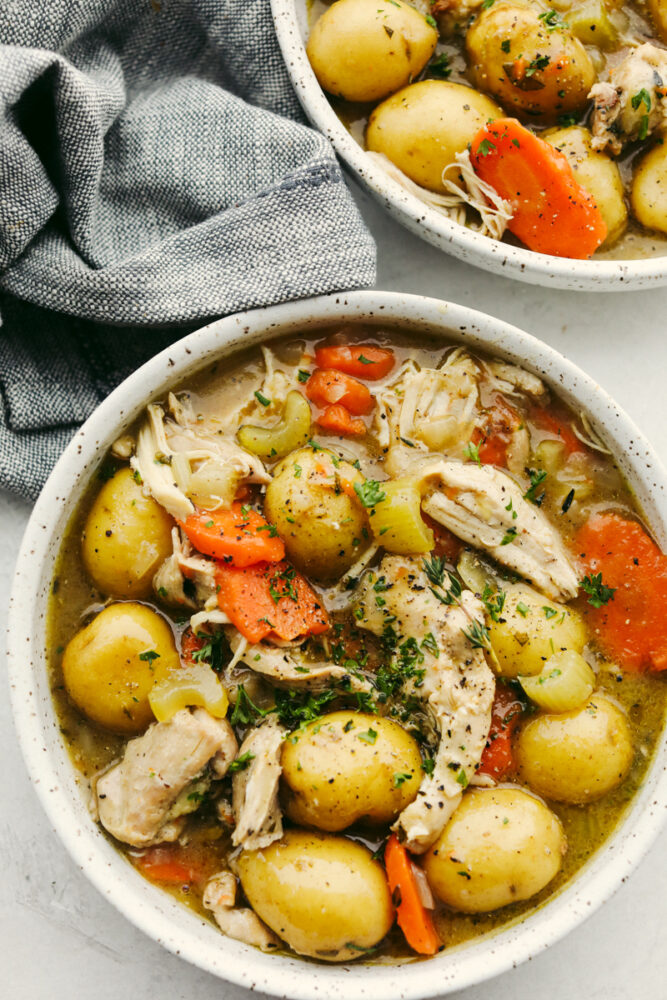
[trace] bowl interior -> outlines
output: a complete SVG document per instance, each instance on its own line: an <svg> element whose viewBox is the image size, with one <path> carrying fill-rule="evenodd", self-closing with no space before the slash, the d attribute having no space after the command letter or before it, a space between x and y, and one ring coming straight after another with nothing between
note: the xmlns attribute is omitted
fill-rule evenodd
<svg viewBox="0 0 667 1000"><path fill-rule="evenodd" d="M361 321L392 324L484 350L525 367L545 379L576 408L583 410L611 447L661 543L667 543L667 475L638 430L596 384L558 354L522 331L473 311L436 300L378 292L360 292L305 301L223 319L188 336L137 371L102 404L76 436L61 459L37 503L22 546L11 600L9 638L11 694L16 723L31 778L55 829L79 867L111 902L141 929L175 953L222 978L264 992L292 997L415 998L446 994L499 973L542 950L571 929L614 891L656 836L667 802L667 747L660 749L621 826L569 885L528 918L469 944L448 950L428 961L384 966L328 965L263 953L221 935L214 927L143 879L115 849L91 819L59 731L45 669L47 605L61 539L89 479L114 439L128 427L149 401L202 368L208 360L223 358L243 346L267 342L283 334L311 330L336 322Z"/></svg>
<svg viewBox="0 0 667 1000"><path fill-rule="evenodd" d="M460 259L489 271L530 283L586 291L616 291L664 285L667 281L667 257L663 256L640 260L573 260L540 254L493 240L447 219L412 194L408 193L369 158L340 121L317 81L306 54L305 43L309 34L309 0L271 0L276 31L288 72L303 109L313 125L328 137L339 155L360 181L394 218L421 238Z"/></svg>

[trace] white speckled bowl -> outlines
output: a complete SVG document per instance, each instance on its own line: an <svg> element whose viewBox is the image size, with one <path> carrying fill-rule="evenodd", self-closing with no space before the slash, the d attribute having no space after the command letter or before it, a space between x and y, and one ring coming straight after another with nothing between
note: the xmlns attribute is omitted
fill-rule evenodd
<svg viewBox="0 0 667 1000"><path fill-rule="evenodd" d="M20 551L10 607L9 636L9 674L14 715L28 769L36 791L52 823L76 864L102 893L139 928L173 952L221 978L271 994L311 1000L380 1000L439 996L494 976L538 953L570 931L615 891L649 847L662 824L667 804L667 747L663 746L621 827L567 888L519 924L424 961L395 966L323 965L278 955L267 955L221 935L215 928L142 878L102 834L89 815L59 730L45 669L46 621L48 598L61 539L82 493L109 446L146 405L214 359L223 358L240 347L269 341L281 334L313 330L333 322L368 321L391 323L485 350L526 367L552 384L569 402L584 410L614 451L662 545L667 541L667 475L648 443L600 387L559 354L520 330L467 308L428 298L373 291L329 296L258 310L219 320L189 335L140 368L104 401L77 434L61 458L37 502Z"/></svg>
<svg viewBox="0 0 667 1000"><path fill-rule="evenodd" d="M667 256L638 260L605 261L601 260L575 260L539 254L490 239L445 218L413 195L408 193L369 158L338 118L314 75L305 51L305 43L309 35L308 16L309 0L271 0L276 33L289 74L299 100L311 123L330 139L337 152L358 179L392 216L421 238L460 259L489 271L534 284L585 291L615 291L660 286L667 283Z"/></svg>

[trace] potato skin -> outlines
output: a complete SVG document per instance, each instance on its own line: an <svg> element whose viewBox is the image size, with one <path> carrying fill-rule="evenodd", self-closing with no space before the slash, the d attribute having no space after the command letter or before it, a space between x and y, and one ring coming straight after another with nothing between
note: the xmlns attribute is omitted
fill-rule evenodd
<svg viewBox="0 0 667 1000"><path fill-rule="evenodd" d="M582 708L567 713L541 714L524 724L516 742L516 750L519 776L538 794L548 799L575 804L584 804L600 798L619 784L629 771L634 753L630 732L624 714L610 699L595 693Z"/></svg>
<svg viewBox="0 0 667 1000"><path fill-rule="evenodd" d="M626 228L628 214L624 199L623 185L617 164L606 155L594 149L591 144L591 134L587 129L580 126L572 126L544 134L544 140L559 150L565 155L572 168L576 181L592 195L607 227L608 234L602 246L609 246L617 240Z"/></svg>
<svg viewBox="0 0 667 1000"><path fill-rule="evenodd" d="M367 150L385 154L400 170L416 183L432 191L441 192L445 190L441 176L444 168L455 161L455 154L464 150L487 121L502 116L502 110L487 97L469 87L460 84L434 80L426 80L408 86L383 102L370 115L366 135Z"/></svg>
<svg viewBox="0 0 667 1000"><path fill-rule="evenodd" d="M163 618L148 607L133 603L117 603L105 608L69 642L63 655L62 666L66 689L77 707L92 721L109 730L125 734L137 734L155 719L147 699L153 684L171 670L178 669L180 662L171 630ZM158 658L141 660L139 655L148 651L157 652Z"/></svg>
<svg viewBox="0 0 667 1000"><path fill-rule="evenodd" d="M152 593L152 579L161 562L172 553L171 539L172 519L153 498L144 496L129 467L119 470L101 489L87 517L82 538L82 555L85 566L95 585L102 593L119 598L143 599Z"/></svg>
<svg viewBox="0 0 667 1000"><path fill-rule="evenodd" d="M533 896L552 880L559 870L567 843L560 821L541 801L520 788L499 787L468 791L441 836L424 857L423 865L433 892L444 902L455 909L468 913L487 912Z"/></svg>
<svg viewBox="0 0 667 1000"><path fill-rule="evenodd" d="M434 51L438 37L437 30L426 21L423 15L406 3L395 0L338 0L318 19L307 43L307 54L320 84L327 92L353 102L366 102L380 100L406 85L421 72Z"/></svg>
<svg viewBox="0 0 667 1000"><path fill-rule="evenodd" d="M369 544L370 532L366 513L360 503L346 494L335 482L335 473L350 483L363 482L363 476L348 462L336 459L338 466L331 465L331 452L320 449L316 452L309 447L292 453L276 468L274 477L267 487L264 508L265 517L276 527L285 544L287 556L297 569L316 581L327 582L338 579L352 566ZM328 463L333 475L322 474L323 463Z"/></svg>
<svg viewBox="0 0 667 1000"><path fill-rule="evenodd" d="M498 671L502 676L514 678L521 674L530 675L539 673L550 656L565 649L581 652L587 640L586 630L581 616L573 609L547 599L537 591L526 585L513 585L507 587L504 607L498 623L492 622L489 631L492 648L498 660ZM556 611L549 618L544 608Z"/></svg>
<svg viewBox="0 0 667 1000"><path fill-rule="evenodd" d="M397 722L377 716L349 711L338 711L326 715L298 731L285 741L282 758L286 813L295 823L333 832L342 830L359 820L366 819L371 823L390 823L416 796L422 776L421 758L417 742ZM371 731L377 734L373 743L359 737ZM394 775L410 775L397 786Z"/></svg>
<svg viewBox="0 0 667 1000"><path fill-rule="evenodd" d="M343 837L293 829L267 848L255 851L243 851L237 861L237 871L247 898L258 916L297 953L328 961L343 961L361 957L361 949L373 947L384 937L393 923L394 912L384 870L363 845ZM357 948L347 947L352 942Z"/></svg>
<svg viewBox="0 0 667 1000"><path fill-rule="evenodd" d="M667 145L657 144L639 160L634 170L630 192L631 210L639 223L649 229L667 233Z"/></svg>
<svg viewBox="0 0 667 1000"><path fill-rule="evenodd" d="M588 93L596 78L595 70L583 44L568 31L561 29L549 30L534 7L496 1L492 7L481 12L466 35L466 47L474 80L479 88L492 94L504 107L508 114L543 123L555 121L559 114L580 111L586 106ZM503 42L510 45L507 52L501 47ZM548 63L542 67L540 60L548 59ZM521 75L520 66L529 71Z"/></svg>

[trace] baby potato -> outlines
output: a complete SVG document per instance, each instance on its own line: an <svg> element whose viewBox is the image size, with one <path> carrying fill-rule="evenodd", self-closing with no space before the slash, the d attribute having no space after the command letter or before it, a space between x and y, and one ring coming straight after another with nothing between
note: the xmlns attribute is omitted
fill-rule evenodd
<svg viewBox="0 0 667 1000"><path fill-rule="evenodd" d="M144 599L151 594L152 579L159 566L172 552L171 535L173 520L153 498L144 496L129 467L124 467L104 484L93 504L85 523L82 540L82 553L84 564L96 587L105 594L120 598Z"/></svg>
<svg viewBox="0 0 667 1000"><path fill-rule="evenodd" d="M442 170L455 161L455 154L464 151L475 136L488 120L503 116L501 109L488 98L469 87L460 84L434 80L425 80L406 87L379 105L370 115L366 135L366 145L368 150L384 154L405 174L416 183L432 191L441 192L445 190L442 181Z"/></svg>
<svg viewBox="0 0 667 1000"><path fill-rule="evenodd" d="M589 92L596 79L595 69L583 45L566 28L554 28L547 24L535 7L497 1L480 14L466 34L466 47L474 79L478 87L490 93L511 113L541 123L555 121L558 115L583 110L586 105Z"/></svg>
<svg viewBox="0 0 667 1000"><path fill-rule="evenodd" d="M541 714L527 722L522 728L517 740L516 749L520 777L538 794L552 800L575 804L583 804L598 799L617 786L628 773L633 759L633 747L629 728L623 713L611 700L599 694L594 694L582 708L567 713Z"/></svg>
<svg viewBox="0 0 667 1000"><path fill-rule="evenodd" d="M257 915L297 953L326 961L340 961L359 958L363 950L377 945L390 929L395 916L384 870L365 846L343 837L292 829L282 839L261 850L242 852L237 862L237 869L245 895Z"/></svg>
<svg viewBox="0 0 667 1000"><path fill-rule="evenodd" d="M624 199L623 186L618 166L606 155L594 149L591 143L591 134L585 127L573 126L547 133L543 136L545 140L564 154L573 170L575 178L582 187L592 195L607 227L607 235L604 246L609 246L618 239L626 227L628 214Z"/></svg>
<svg viewBox="0 0 667 1000"><path fill-rule="evenodd" d="M340 578L367 548L370 536L367 514L354 494L353 483L363 481L363 476L351 463L337 458L326 450L305 448L292 453L276 468L274 477L267 487L264 508L265 517L276 527L285 544L287 556L297 569L316 581L327 582Z"/></svg>
<svg viewBox="0 0 667 1000"><path fill-rule="evenodd" d="M417 742L399 724L387 718L350 711L338 711L323 716L286 740L282 755L283 778L286 788L285 802L287 814L295 823L333 832L342 830L359 820L367 820L373 823L390 823L416 796L422 776L421 758Z"/></svg>
<svg viewBox="0 0 667 1000"><path fill-rule="evenodd" d="M634 170L630 192L631 210L639 223L649 229L667 233L667 145L657 144L639 160Z"/></svg>
<svg viewBox="0 0 667 1000"><path fill-rule="evenodd" d="M424 857L423 865L432 891L445 903L457 910L469 913L487 912L533 896L551 881L559 870L566 847L566 840L560 821L540 800L519 788L499 787L468 791L438 840Z"/></svg>
<svg viewBox="0 0 667 1000"><path fill-rule="evenodd" d="M648 0L648 6L653 24L657 34L663 42L667 42L667 0Z"/></svg>
<svg viewBox="0 0 667 1000"><path fill-rule="evenodd" d="M148 607L133 603L118 603L107 607L73 637L64 651L62 664L65 686L72 700L87 717L104 728L123 734L141 733L154 717L147 698L155 681L162 680L169 671L179 669L180 661L171 630L163 618Z"/></svg>
<svg viewBox="0 0 667 1000"><path fill-rule="evenodd" d="M408 4L394 0L338 0L317 21L307 44L307 53L316 76L325 91L349 101L364 102L380 100L403 87L421 72L434 51L438 38L437 29L427 22L424 16Z"/></svg>
<svg viewBox="0 0 667 1000"><path fill-rule="evenodd" d="M578 612L559 603L548 600L537 591L525 584L507 586L505 602L499 622L492 622L489 630L491 645L498 661L498 669L501 676L514 678L520 675L531 675L540 673L547 659L557 652L567 650L582 651L587 640L585 626Z"/></svg>

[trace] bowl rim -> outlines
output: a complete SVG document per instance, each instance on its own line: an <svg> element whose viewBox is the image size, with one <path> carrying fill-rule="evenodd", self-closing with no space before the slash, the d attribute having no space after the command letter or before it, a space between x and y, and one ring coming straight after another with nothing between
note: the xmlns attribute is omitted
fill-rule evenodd
<svg viewBox="0 0 667 1000"><path fill-rule="evenodd" d="M605 436L621 454L641 500L652 509L652 524L663 544L667 538L667 471L637 427L597 384L555 350L513 326L466 307L416 295L376 291L362 291L303 300L226 317L193 332L146 363L110 394L80 429L59 460L35 506L20 549L10 602L8 633L8 670L14 720L30 778L54 829L80 870L113 905L147 935L206 971L238 985L297 1000L383 1000L388 996L413 1000L446 994L483 981L535 956L573 929L613 894L650 847L662 826L667 804L667 745L657 750L644 782L618 828L574 879L545 904L516 924L460 947L448 949L428 961L391 966L324 965L280 955L267 955L222 936L206 921L142 878L107 840L89 816L59 733L44 669L45 606L53 580L53 567L64 524L111 442L153 398L160 398L166 387L205 367L208 361L281 334L341 322L386 322L416 330L442 330L444 339L467 343L502 355L547 379L566 398L579 400L595 426L605 425Z"/></svg>
<svg viewBox="0 0 667 1000"><path fill-rule="evenodd" d="M316 78L307 56L303 36L305 0L271 0L275 30L289 76L300 103L310 122L331 141L336 151L361 183L391 216L421 238L459 259L488 271L528 283L574 290L603 292L632 290L642 287L658 287L667 283L667 247L665 255L635 260L576 260L541 254L494 240L446 218L403 188L370 159L338 118Z"/></svg>

